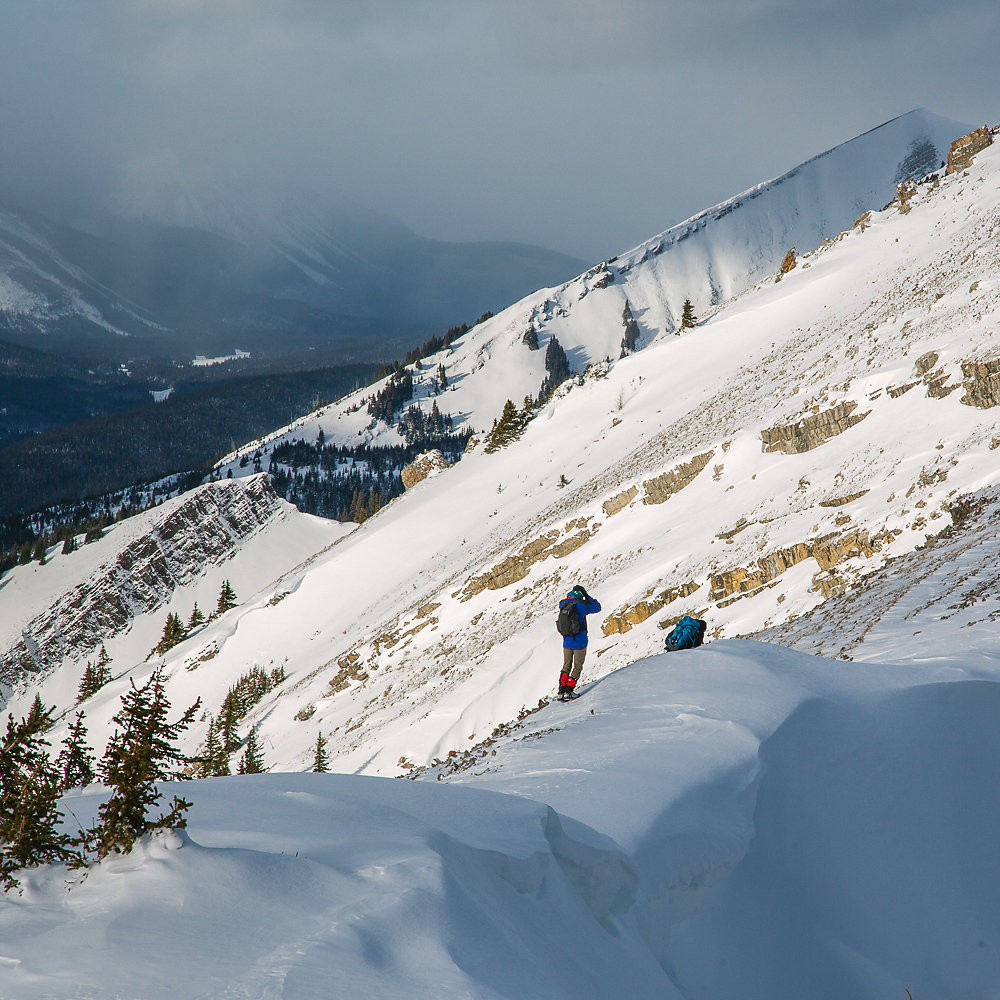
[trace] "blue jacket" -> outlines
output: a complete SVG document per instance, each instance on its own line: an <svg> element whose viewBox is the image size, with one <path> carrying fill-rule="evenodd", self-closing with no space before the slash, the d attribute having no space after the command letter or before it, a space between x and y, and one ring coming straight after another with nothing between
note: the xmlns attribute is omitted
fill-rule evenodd
<svg viewBox="0 0 1000 1000"><path fill-rule="evenodd" d="M586 648L588 643L586 616L601 611L601 604L592 598L588 601L580 600L573 598L565 598L559 605L560 611L567 601L575 601L583 626L581 631L576 636L563 636L563 648L576 649Z"/></svg>

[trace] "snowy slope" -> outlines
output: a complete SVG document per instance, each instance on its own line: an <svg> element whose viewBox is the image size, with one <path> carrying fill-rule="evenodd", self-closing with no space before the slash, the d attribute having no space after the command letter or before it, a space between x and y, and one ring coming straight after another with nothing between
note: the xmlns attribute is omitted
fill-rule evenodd
<svg viewBox="0 0 1000 1000"><path fill-rule="evenodd" d="M709 618L712 638L746 634L804 613L896 554L909 551L950 523L949 505L961 494L997 484L993 411L976 406L962 362L991 358L1000 287L997 282L998 147L980 153L973 170L921 186L902 212L897 204L808 256L779 283L764 281L682 336L663 335L641 352L565 384L529 425L520 442L492 455L477 447L460 464L423 482L338 542L250 595L236 583L243 604L169 653L165 660L172 700L180 706L202 696L206 713L189 737L194 751L229 686L252 667L284 666L289 679L253 709L243 728L258 725L270 767L306 769L318 733L329 736L337 770L390 774L464 748L551 693L560 657L552 620L558 598L578 578L602 601L584 677L593 679L662 648L666 626L689 610ZM159 639L163 620L153 616L134 628L132 645L115 656L116 673L144 677L160 660L140 661ZM79 650L44 681L43 693L63 711L84 667ZM500 349L475 377L500 383L530 351L519 343L516 352ZM113 714L119 691L110 687L87 703L98 743L106 736L97 721ZM195 594L181 585L170 603L186 620ZM11 708L22 711L33 694L33 682L12 693ZM467 334L456 351L474 343L500 316ZM268 563L249 546L244 556L266 575ZM808 450L763 451L763 439ZM458 398L472 372L452 390Z"/></svg>
<svg viewBox="0 0 1000 1000"><path fill-rule="evenodd" d="M190 826L75 877L56 867L23 874L24 893L0 898L0 997L474 997L886 998L996 1000L1000 995L1000 866L996 858L1000 636L995 592L1000 281L1000 142L964 171L930 183L800 260L780 283L764 279L678 338L664 325L639 354L593 368L560 389L515 443L491 455L480 445L355 528L327 526L291 511L247 540L232 562L209 567L111 644L115 680L83 704L98 751L122 690L161 664L176 712L202 696L204 711L186 745L196 750L228 687L251 667L282 666L288 678L250 710L272 772L308 771L317 735L328 736L334 775L280 773L189 782ZM557 598L577 579L600 599L579 702L548 705L560 658L553 622ZM4 634L16 642L45 602L62 599L57 566L90 548L0 580ZM196 595L206 607L228 576L242 603L163 656L145 660L170 609L187 618ZM69 651L62 662L6 691L10 711L25 712L36 689L62 712L71 708L83 661ZM661 654L666 625L687 610L705 614L715 641L697 651ZM107 562L154 529L152 513L104 539ZM517 355L498 343L479 380L521 378ZM104 794L96 785L65 800L85 823ZM736 638L771 624L769 635L800 650ZM454 351L483 347L486 323ZM312 436L333 417L329 410L301 432Z"/></svg>
<svg viewBox="0 0 1000 1000"><path fill-rule="evenodd" d="M565 284L534 293L480 325L447 352L427 358L414 373L416 402L428 411L435 400L441 410L479 431L488 429L509 398L519 405L526 395L536 396L546 373L544 355L551 337L559 340L574 371L582 372L588 363L620 357L624 332L622 315L627 303L638 325L640 348L678 329L685 299L691 299L696 314L702 317L762 279L774 276L789 248L805 254L849 227L866 211L880 209L895 196L896 181L935 170L944 159L951 141L968 130L966 126L918 109L882 125L659 234L642 245L594 267ZM241 450L250 454L263 444L301 436L312 442L321 426L329 443L396 442L399 435L354 406L374 391L370 388ZM440 396L433 396L433 376L438 363L446 368L450 388ZM522 340L531 329L538 338L539 349L531 352ZM233 456L221 466L241 474Z"/></svg>
<svg viewBox="0 0 1000 1000"><path fill-rule="evenodd" d="M82 878L54 868L25 873L23 894L0 899L0 995L24 999L134 996L304 998L329 997L605 998L878 998L897 995L992 1000L1000 993L1000 870L992 838L1000 815L996 796L1000 683L975 678L958 657L929 664L842 664L759 643L728 640L697 651L657 656L612 673L573 705L549 705L455 781L398 781L351 775L262 775L187 782L182 793L193 801L187 832L158 836L127 856L108 860ZM87 822L101 800L99 788L67 799L74 815Z"/></svg>

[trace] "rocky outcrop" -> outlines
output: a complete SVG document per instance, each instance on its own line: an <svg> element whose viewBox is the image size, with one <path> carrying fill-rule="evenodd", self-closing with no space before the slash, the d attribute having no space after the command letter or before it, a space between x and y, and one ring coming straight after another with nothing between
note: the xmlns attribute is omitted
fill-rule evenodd
<svg viewBox="0 0 1000 1000"><path fill-rule="evenodd" d="M947 175L967 169L971 166L975 155L992 144L993 140L992 130L987 126L983 126L964 136L957 139L952 143L947 158L946 173Z"/></svg>
<svg viewBox="0 0 1000 1000"><path fill-rule="evenodd" d="M858 404L854 401L847 401L827 410L811 414L792 424L781 425L761 431L764 453L779 452L787 454L800 454L818 447L862 421L871 411L855 414Z"/></svg>
<svg viewBox="0 0 1000 1000"><path fill-rule="evenodd" d="M626 507L638 494L638 487L633 486L604 502L602 506L606 516L610 517L616 514Z"/></svg>
<svg viewBox="0 0 1000 1000"><path fill-rule="evenodd" d="M965 392L960 400L963 404L984 409L1000 405L1000 359L980 361L970 360L962 362L961 367Z"/></svg>
<svg viewBox="0 0 1000 1000"><path fill-rule="evenodd" d="M662 503L691 483L710 461L715 451L710 451L697 456L671 470L643 483L644 494L643 503L653 505Z"/></svg>
<svg viewBox="0 0 1000 1000"><path fill-rule="evenodd" d="M634 626L642 623L677 599L689 596L700 588L700 584L692 581L674 587L668 588L656 595L651 594L631 605L627 605L607 617L602 624L603 635L623 634L631 630Z"/></svg>
<svg viewBox="0 0 1000 1000"><path fill-rule="evenodd" d="M710 581L710 600L724 606L729 602L725 600L732 595L742 596L756 592L790 568L810 557L812 548L806 543L799 543L790 547L778 549L759 559L754 567L739 567L712 574Z"/></svg>
<svg viewBox="0 0 1000 1000"><path fill-rule="evenodd" d="M927 395L933 398L943 398L960 387L959 383L948 385L951 375L942 367L937 367L940 355L936 352L930 351L918 358L914 365L915 374L921 379L926 387Z"/></svg>
<svg viewBox="0 0 1000 1000"><path fill-rule="evenodd" d="M780 266L775 281L780 281L783 277L797 266L797 260L794 246L786 254Z"/></svg>
<svg viewBox="0 0 1000 1000"><path fill-rule="evenodd" d="M828 588L831 571L849 558L872 556L891 540L892 534L884 531L871 536L861 528L841 534L828 534L812 540L776 550L757 560L754 566L729 569L712 575L710 599L723 607L742 597L754 594L770 584L788 569L810 558L815 560L819 568L813 582L820 589L819 577Z"/></svg>
<svg viewBox="0 0 1000 1000"><path fill-rule="evenodd" d="M440 450L432 449L417 456L415 460L408 466L402 469L400 474L404 487L408 489L427 478L431 474L449 467L449 463Z"/></svg>
<svg viewBox="0 0 1000 1000"><path fill-rule="evenodd" d="M596 527L589 527L590 518L583 518L569 522L562 530L555 529L528 543L519 551L470 581L460 593L460 600L465 601L487 589L492 590L501 589L525 578L533 565L552 556L560 558L574 551L588 541L596 531Z"/></svg>
<svg viewBox="0 0 1000 1000"><path fill-rule="evenodd" d="M369 675L360 660L359 654L355 651L344 658L337 661L338 671L328 682L329 690L325 696L330 697L350 686L351 680L361 682L367 680Z"/></svg>
<svg viewBox="0 0 1000 1000"><path fill-rule="evenodd" d="M192 492L180 503L152 516L147 531L135 538L96 571L90 579L63 594L54 604L27 624L18 643L0 652L0 678L10 682L26 671L44 671L59 665L66 656L86 657L102 642L126 631L136 616L155 610L167 602L175 588L197 578L207 565L220 563L234 555L244 541L280 514L282 504L264 475L211 484Z"/></svg>
<svg viewBox="0 0 1000 1000"><path fill-rule="evenodd" d="M830 498L819 502L819 506L823 507L832 508L842 506L855 501L866 495L870 490L864 489L859 492L840 497Z"/></svg>

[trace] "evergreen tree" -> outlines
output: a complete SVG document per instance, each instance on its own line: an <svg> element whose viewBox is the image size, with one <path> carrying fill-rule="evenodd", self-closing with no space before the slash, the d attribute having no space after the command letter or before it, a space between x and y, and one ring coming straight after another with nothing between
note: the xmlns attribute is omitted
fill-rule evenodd
<svg viewBox="0 0 1000 1000"><path fill-rule="evenodd" d="M33 731L44 732L52 726L51 714L52 709L45 707L38 693L37 692L30 708L26 723Z"/></svg>
<svg viewBox="0 0 1000 1000"><path fill-rule="evenodd" d="M537 331L533 324L529 324L528 328L522 338L522 342L532 351L539 350L540 345L538 339Z"/></svg>
<svg viewBox="0 0 1000 1000"><path fill-rule="evenodd" d="M221 588L214 617L217 617L236 607L237 605L236 595L228 580L225 580Z"/></svg>
<svg viewBox="0 0 1000 1000"><path fill-rule="evenodd" d="M77 702L78 704L92 695L97 689L94 680L94 667L88 659L85 668L84 673L78 688Z"/></svg>
<svg viewBox="0 0 1000 1000"><path fill-rule="evenodd" d="M71 535L65 539L62 549L62 554L68 554L74 551L78 548L75 536Z"/></svg>
<svg viewBox="0 0 1000 1000"><path fill-rule="evenodd" d="M38 561L40 565L44 565L46 561L45 556L47 546L46 545L46 540L44 536L39 536L32 551L32 559Z"/></svg>
<svg viewBox="0 0 1000 1000"><path fill-rule="evenodd" d="M195 602L192 612L187 624L187 632L189 633L206 622L205 616L198 607L197 602Z"/></svg>
<svg viewBox="0 0 1000 1000"><path fill-rule="evenodd" d="M515 440L520 429L519 422L519 414L514 402L508 399L505 405L499 420L495 421L493 426L487 437L487 443L485 449L486 453L493 453Z"/></svg>
<svg viewBox="0 0 1000 1000"><path fill-rule="evenodd" d="M122 698L121 709L112 720L117 728L109 743L101 765L102 779L113 791L98 813L99 824L87 833L101 859L112 853L128 853L138 838L152 830L185 826L184 813L191 803L174 795L170 811L152 820L148 814L162 798L156 783L182 776L170 766L182 764L186 759L173 743L189 727L200 704L200 699L173 724L167 721L170 704L165 691L161 672L158 668L141 688L131 681L131 689Z"/></svg>
<svg viewBox="0 0 1000 1000"><path fill-rule="evenodd" d="M238 699L234 693L230 692L224 700L217 721L217 730L222 750L220 751L227 756L238 748L240 742L237 730L238 724L242 716L239 708Z"/></svg>
<svg viewBox="0 0 1000 1000"><path fill-rule="evenodd" d="M110 665L110 658L102 642L96 663L92 664L88 661L78 690L77 703L84 701L95 693L111 679Z"/></svg>
<svg viewBox="0 0 1000 1000"><path fill-rule="evenodd" d="M680 329L682 330L691 328L697 323L697 319L693 311L693 306L690 299L685 299L682 312Z"/></svg>
<svg viewBox="0 0 1000 1000"><path fill-rule="evenodd" d="M58 861L84 862L72 838L58 830L63 815L57 806L61 788L59 772L48 757L46 749L49 745L43 735L52 723L47 712L14 722L12 714L8 716L6 734L0 742L0 887L7 891L20 885L13 874L20 869Z"/></svg>
<svg viewBox="0 0 1000 1000"><path fill-rule="evenodd" d="M550 340L545 352L545 369L549 374L543 381L539 395L539 401L545 401L559 385L568 378L571 373L566 353L554 335Z"/></svg>
<svg viewBox="0 0 1000 1000"><path fill-rule="evenodd" d="M75 722L70 725L68 734L63 743L63 748L55 761L60 773L62 789L67 790L78 787L84 787L92 783L96 777L92 750L85 741L87 733L84 724L84 711L77 711Z"/></svg>
<svg viewBox="0 0 1000 1000"><path fill-rule="evenodd" d="M240 760L239 769L239 774L254 774L263 773L265 769L261 750L256 733L256 727L251 727L247 740L244 752Z"/></svg>
<svg viewBox="0 0 1000 1000"><path fill-rule="evenodd" d="M328 772L328 755L326 749L328 744L328 740L321 731L318 735L314 750L314 758L312 771L316 773L324 773Z"/></svg>
<svg viewBox="0 0 1000 1000"><path fill-rule="evenodd" d="M223 742L221 729L214 717L210 717L208 731L200 764L199 773L201 777L225 776L230 774L229 757Z"/></svg>
<svg viewBox="0 0 1000 1000"><path fill-rule="evenodd" d="M179 617L176 613L170 612L165 623L163 634L160 640L153 650L153 654L162 655L181 642L187 635Z"/></svg>
<svg viewBox="0 0 1000 1000"><path fill-rule="evenodd" d="M622 320L624 328L624 334L621 345L621 351L620 358L623 358L635 351L640 334L640 330L636 321L631 311L630 305L627 300L622 315Z"/></svg>

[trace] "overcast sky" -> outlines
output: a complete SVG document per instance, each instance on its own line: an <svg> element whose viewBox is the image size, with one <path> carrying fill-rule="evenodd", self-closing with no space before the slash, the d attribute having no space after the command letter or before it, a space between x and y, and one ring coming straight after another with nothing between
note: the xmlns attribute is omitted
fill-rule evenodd
<svg viewBox="0 0 1000 1000"><path fill-rule="evenodd" d="M919 106L973 124L1000 123L1000 3L993 0L470 0L4 0L0 6L0 173L8 183L31 184L103 200L170 174L198 183L234 173L263 188L286 182L382 209L424 235L449 239L508 239L538 244L593 261L630 247L680 220L891 118Z"/></svg>

